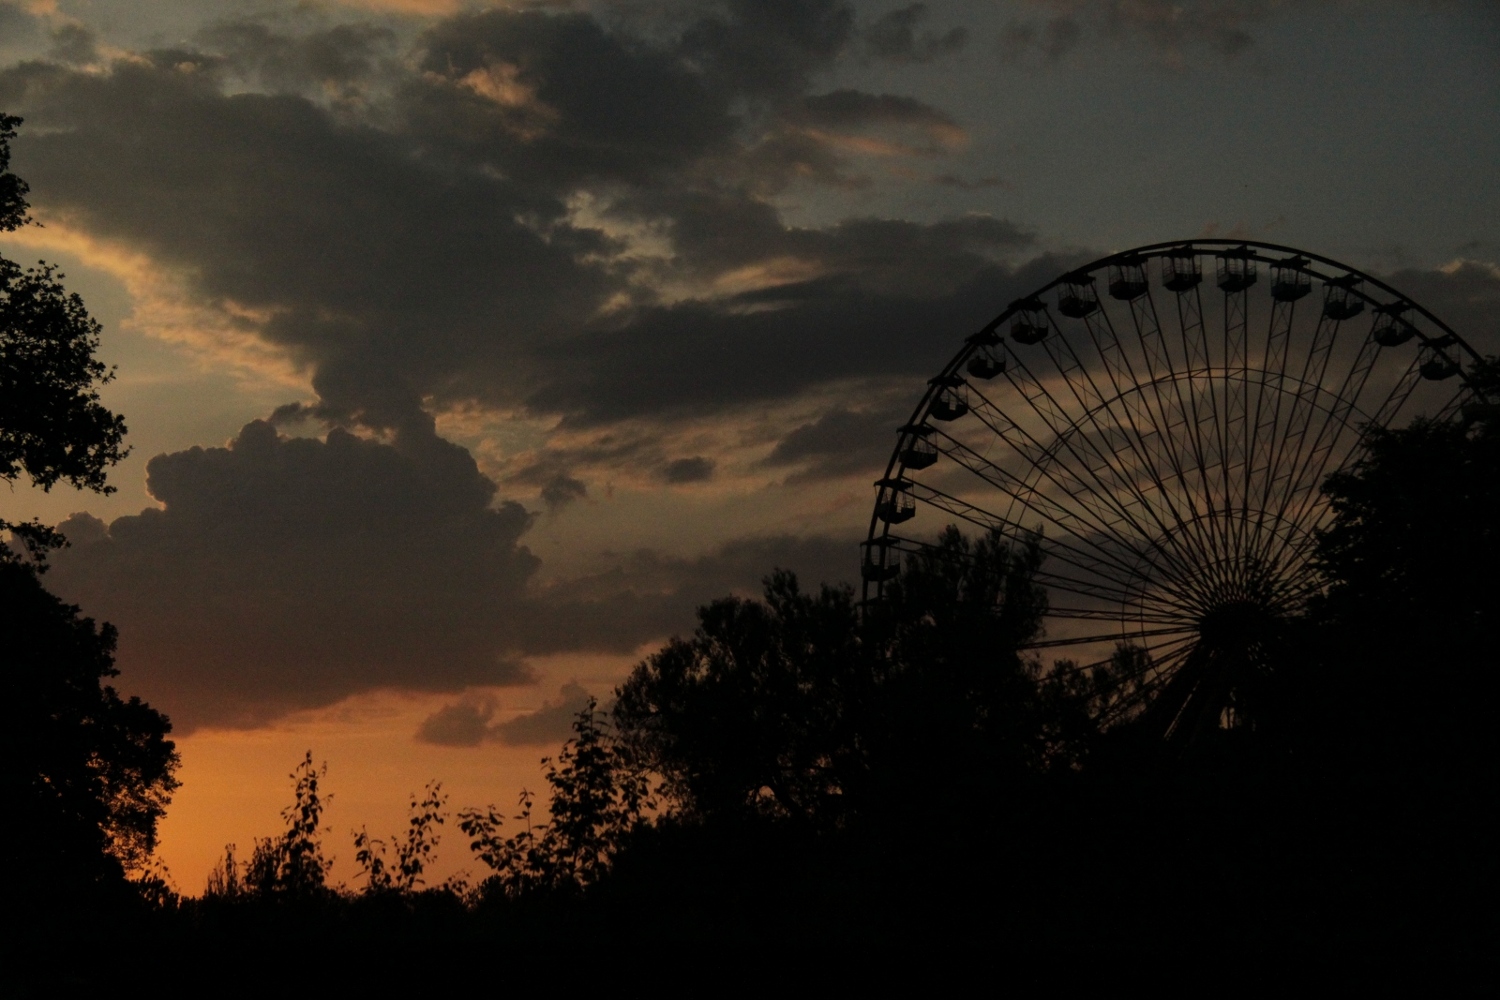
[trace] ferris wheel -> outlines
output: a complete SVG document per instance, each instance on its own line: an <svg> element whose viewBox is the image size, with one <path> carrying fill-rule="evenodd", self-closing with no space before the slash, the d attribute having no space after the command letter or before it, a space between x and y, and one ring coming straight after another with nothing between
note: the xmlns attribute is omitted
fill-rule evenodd
<svg viewBox="0 0 1500 1000"><path fill-rule="evenodd" d="M878 600L908 552L932 551L937 533L949 523L1037 543L1045 557L1036 580L1048 593L1043 635L1027 647L1062 661L1051 669L1085 670L1111 663L1130 672L1128 691L1103 708L1106 725L1134 719L1169 739L1187 739L1207 727L1233 724L1236 681L1252 663L1269 625L1299 612L1320 585L1312 560L1316 532L1331 515L1320 484L1360 456L1372 428L1394 426L1415 414L1450 419L1480 400L1465 378L1463 362L1479 359L1474 350L1435 316L1382 281L1331 260L1297 249L1254 242L1201 240L1147 246L1101 258L1019 299L970 337L930 383L898 440L878 489L861 565L866 600Z"/></svg>

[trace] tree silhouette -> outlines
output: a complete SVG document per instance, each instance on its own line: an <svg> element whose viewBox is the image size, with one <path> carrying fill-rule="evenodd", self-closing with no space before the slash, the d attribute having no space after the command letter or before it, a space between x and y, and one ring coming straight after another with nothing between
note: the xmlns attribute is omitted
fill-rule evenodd
<svg viewBox="0 0 1500 1000"><path fill-rule="evenodd" d="M788 818L834 829L862 810L871 815L891 808L918 786L928 795L972 796L976 781L985 787L1078 764L1095 733L1088 708L1097 695L1093 679L1051 674L1017 650L1038 633L1046 597L1033 579L1041 557L1034 543L1011 544L995 534L972 540L950 528L931 551L910 556L884 602L859 610L849 589L824 587L816 594L803 593L793 575L779 570L767 578L763 601L727 598L702 607L694 636L675 639L641 664L619 690L614 714L623 739L644 765L663 777L668 800L679 815L705 817L741 814Z"/></svg>
<svg viewBox="0 0 1500 1000"><path fill-rule="evenodd" d="M105 680L118 674L113 665L116 634L112 626L96 624L43 589L32 567L10 560L0 560L0 635L5 635L5 653L0 671L0 703L5 706L6 722L0 729L0 789L11 815L5 828L5 870L30 894L89 892L130 872L140 872L155 844L157 823L178 784L174 776L178 761L167 718L136 698L124 699Z"/></svg>
<svg viewBox="0 0 1500 1000"><path fill-rule="evenodd" d="M414 892L423 884L426 867L433 860L440 836L436 828L445 823L447 795L441 792L441 782L433 781L428 784L421 800L413 793L410 800L408 825L404 839L390 838L396 849L394 868L386 860L387 842L370 836L364 828L355 835L356 861L366 881L365 892L369 894Z"/></svg>
<svg viewBox="0 0 1500 1000"><path fill-rule="evenodd" d="M1309 615L1312 626L1303 669L1289 674L1281 699L1303 739L1339 758L1341 768L1420 771L1467 783L1490 771L1500 754L1500 740L1489 711L1500 695L1495 646L1500 605L1500 422L1492 407L1478 406L1465 423L1418 420L1405 429L1375 432L1366 456L1350 470L1331 477L1325 486L1336 517L1318 539L1317 558L1329 585ZM1479 366L1471 378L1494 389L1497 367L1493 360Z"/></svg>
<svg viewBox="0 0 1500 1000"><path fill-rule="evenodd" d="M524 790L519 794L518 832L505 837L501 832L504 821L494 806L460 811L459 827L471 840L470 849L493 873L480 890L488 897L523 898L542 892L573 894L596 883L608 872L614 857L645 822L645 815L654 807L647 778L614 740L592 697L573 721L574 736L564 743L556 759L543 759L551 795L549 823L533 820L533 795Z"/></svg>
<svg viewBox="0 0 1500 1000"><path fill-rule="evenodd" d="M99 626L43 589L38 578L46 549L64 543L54 530L35 521L23 525L0 521L34 556L28 565L10 545L0 544L0 631L5 644L0 664L0 702L8 713L0 743L0 792L12 814L4 835L4 861L17 891L40 906L87 906L120 887L127 873L158 896L167 891L159 876L146 876L159 822L175 788L178 761L167 718L135 697L125 700L105 681L118 673L112 664L117 632L107 624ZM27 271L0 257L0 478L12 484L23 474L44 490L65 481L79 488L109 493L104 470L122 458L123 420L100 405L97 387L113 376L94 356L101 332L77 296L65 292L54 269L44 264ZM0 232L29 223L26 183L9 171L10 145L22 120L0 113Z"/></svg>
<svg viewBox="0 0 1500 1000"><path fill-rule="evenodd" d="M287 828L279 837L259 838L246 865L243 881L247 891L263 899L307 901L322 898L330 892L326 879L333 862L323 855L321 821L327 798L321 792L321 783L327 772L326 763L320 768L314 765L310 749L290 776L294 783L294 802L281 812Z"/></svg>
<svg viewBox="0 0 1500 1000"><path fill-rule="evenodd" d="M23 474L46 491L59 482L104 493L113 491L105 482L105 470L125 457L123 419L100 404L98 387L112 379L113 371L93 357L99 346L100 326L88 314L80 297L64 290L59 272L44 263L28 270L0 256L0 478L13 483ZM10 144L22 119L0 113L0 232L15 230L28 222L25 182L9 172ZM0 530L8 529L37 556L63 542L54 530L36 521L14 524L0 519Z"/></svg>

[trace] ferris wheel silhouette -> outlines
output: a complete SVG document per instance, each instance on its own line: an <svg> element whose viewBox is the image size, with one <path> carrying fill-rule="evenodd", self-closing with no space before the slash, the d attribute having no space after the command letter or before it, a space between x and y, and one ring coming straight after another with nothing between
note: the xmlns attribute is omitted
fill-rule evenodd
<svg viewBox="0 0 1500 1000"><path fill-rule="evenodd" d="M1049 595L1043 635L1027 647L1072 657L1054 669L1087 671L1110 663L1128 673L1126 691L1103 708L1106 725L1134 719L1169 739L1186 739L1208 727L1234 724L1237 690L1276 623L1298 614L1321 585L1312 559L1316 534L1332 515L1320 484L1358 459L1372 432L1419 414L1446 420L1483 401L1464 377L1463 363L1479 357L1452 329L1408 297L1367 274L1307 251L1257 242L1200 240L1150 245L1104 257L1018 299L964 343L927 389L898 438L878 490L862 561L865 600L877 600L900 572L902 552L932 551L936 529L955 522L1039 546L1045 558L1036 579Z"/></svg>

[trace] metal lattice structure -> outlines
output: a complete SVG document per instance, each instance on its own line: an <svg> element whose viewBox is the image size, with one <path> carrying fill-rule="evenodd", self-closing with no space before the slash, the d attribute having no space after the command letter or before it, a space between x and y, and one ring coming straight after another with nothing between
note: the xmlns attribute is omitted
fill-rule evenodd
<svg viewBox="0 0 1500 1000"><path fill-rule="evenodd" d="M866 600L875 600L899 573L901 553L929 548L936 531L951 523L1038 540L1046 559L1037 577L1050 599L1043 637L1032 648L1057 650L1073 670L1129 661L1128 691L1105 709L1108 725L1133 718L1172 739L1188 738L1206 726L1233 725L1236 676L1253 660L1266 624L1297 613L1320 584L1311 562L1315 533L1330 517L1320 483L1358 458L1370 427L1390 427L1416 413L1448 419L1477 397L1464 378L1463 363L1479 356L1436 316L1377 279L1321 256L1273 244L1201 240L1147 246L1099 259L1015 302L965 343L930 384L899 438L878 490L862 564Z"/></svg>

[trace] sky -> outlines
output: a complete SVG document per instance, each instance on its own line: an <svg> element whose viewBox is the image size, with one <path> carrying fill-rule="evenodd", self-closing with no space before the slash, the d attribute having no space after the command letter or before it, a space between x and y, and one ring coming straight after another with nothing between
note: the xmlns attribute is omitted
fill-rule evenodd
<svg viewBox="0 0 1500 1000"><path fill-rule="evenodd" d="M223 845L273 833L303 750L328 763L335 875L352 879L353 829L398 830L410 793L441 779L453 805L510 804L523 786L534 790L583 698L601 698L709 598L754 592L773 566L794 568L806 582L853 580L878 474L928 376L1005 304L1086 259L1159 240L1230 236L1299 246L1382 276L1440 315L1480 350L1500 353L1500 9L1490 0L1026 0L897 2L633 0L498 4L440 0L215 3L190 0L0 0L0 110L25 117L12 168L29 181L36 225L0 237L6 257L57 262L103 326L101 357L117 369L103 400L128 420L131 455L111 472L112 496L17 487L0 497L0 517L58 523L73 544L55 557L47 586L120 629L119 682L173 717L185 781L163 826L161 853L180 889L196 893ZM465 867L459 835L449 830L439 872Z"/></svg>

